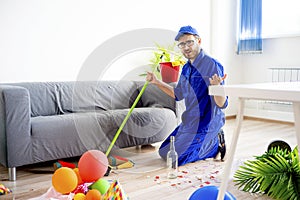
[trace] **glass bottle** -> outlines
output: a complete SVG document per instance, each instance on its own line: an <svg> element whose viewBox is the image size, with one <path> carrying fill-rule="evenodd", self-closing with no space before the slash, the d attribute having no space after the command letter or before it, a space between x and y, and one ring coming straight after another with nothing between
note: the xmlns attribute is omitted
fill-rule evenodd
<svg viewBox="0 0 300 200"><path fill-rule="evenodd" d="M177 178L178 168L178 155L175 149L175 138L176 137L172 136L170 138L170 149L168 153L167 154L167 178L169 179L173 179Z"/></svg>

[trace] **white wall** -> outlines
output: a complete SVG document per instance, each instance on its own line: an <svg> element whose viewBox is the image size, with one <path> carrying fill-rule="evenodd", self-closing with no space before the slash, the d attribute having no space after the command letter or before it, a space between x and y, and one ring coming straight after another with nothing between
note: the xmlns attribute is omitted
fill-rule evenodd
<svg viewBox="0 0 300 200"><path fill-rule="evenodd" d="M263 39L263 53L261 54L245 55L241 55L242 61L242 65L240 66L242 70L243 78L243 83L262 82L269 82L268 78L269 68L274 67L300 67L300 36L296 37L277 38Z"/></svg>
<svg viewBox="0 0 300 200"><path fill-rule="evenodd" d="M104 42L115 36L134 29L151 28L158 28L171 30L177 32L180 26L191 24L196 27L199 31L203 39L203 47L210 51L210 0L191 0L186 4L176 0L167 0L163 1L157 0L150 1L130 0L126 1L118 0L107 1L95 0L18 0L0 0L0 25L1 29L0 34L0 82L45 81L63 81L76 80L83 64L91 53L100 45ZM99 68L105 67L99 63ZM119 70L126 70L126 66ZM128 41L124 41L126 45ZM120 46L124 45L120 42Z"/></svg>
<svg viewBox="0 0 300 200"><path fill-rule="evenodd" d="M242 83L267 82L272 82L271 73L270 67L281 67L285 68L294 67L300 67L300 36L296 37L272 38L263 40L263 53L255 55L241 55L242 61L241 65L243 80L242 78ZM246 106L245 115L250 116L290 122L294 122L294 116L292 110L292 106L283 104L271 104L260 101L247 101Z"/></svg>
<svg viewBox="0 0 300 200"><path fill-rule="evenodd" d="M236 45L236 22L237 24L236 15L236 11L237 7L236 0L212 0L212 27L211 31L212 35L211 40L211 49L212 55L216 58L223 64L225 72L227 75L225 82L227 84L234 84L242 82L242 77L240 75L242 71L240 67L241 65L241 58L235 53ZM225 111L227 116L236 114L236 104L237 100L235 98L229 97L229 105Z"/></svg>

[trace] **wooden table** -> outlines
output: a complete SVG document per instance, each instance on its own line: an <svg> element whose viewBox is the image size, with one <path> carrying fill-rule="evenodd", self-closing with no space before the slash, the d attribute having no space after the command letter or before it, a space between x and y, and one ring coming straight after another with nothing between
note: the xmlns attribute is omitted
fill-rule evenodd
<svg viewBox="0 0 300 200"><path fill-rule="evenodd" d="M295 125L297 141L298 147L300 144L300 82L278 82L274 83L269 83L247 84L232 85L216 86L209 86L209 95L226 96L234 96L238 98L238 107L236 119L236 127L233 134L232 140L228 154L225 167L223 174L223 177L218 196L218 200L223 200L227 187L232 166L234 156L243 118L245 100L250 99L270 100L292 102L293 106Z"/></svg>

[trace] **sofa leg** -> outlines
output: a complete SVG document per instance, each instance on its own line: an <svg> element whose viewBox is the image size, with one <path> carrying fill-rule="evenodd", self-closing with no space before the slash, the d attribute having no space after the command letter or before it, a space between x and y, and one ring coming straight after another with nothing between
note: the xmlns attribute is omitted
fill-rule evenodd
<svg viewBox="0 0 300 200"><path fill-rule="evenodd" d="M16 181L16 167L11 167L13 168L8 168L8 175L9 181Z"/></svg>

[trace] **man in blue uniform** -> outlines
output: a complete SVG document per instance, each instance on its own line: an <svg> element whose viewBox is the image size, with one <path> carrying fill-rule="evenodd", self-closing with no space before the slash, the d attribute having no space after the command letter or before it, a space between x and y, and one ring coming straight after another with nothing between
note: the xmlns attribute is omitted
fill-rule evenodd
<svg viewBox="0 0 300 200"><path fill-rule="evenodd" d="M149 72L147 74L146 80L157 86L163 91L177 101L184 99L185 103L186 109L182 115L182 122L166 139L162 144L159 150L160 156L165 159L170 146L170 136L175 136L175 148L178 154L178 166L188 163L217 156L219 143L218 134L222 129L225 122L225 117L222 109L226 108L228 104L227 97L217 96L210 96L208 93L208 85L215 85L224 84L224 80L226 76L223 71L223 66L213 58L205 54L201 47L201 39L196 29L190 26L185 26L180 28L175 40L178 41L178 46L181 50L182 54L188 59L187 63L183 66L179 80L175 88L157 79L153 73Z"/></svg>

